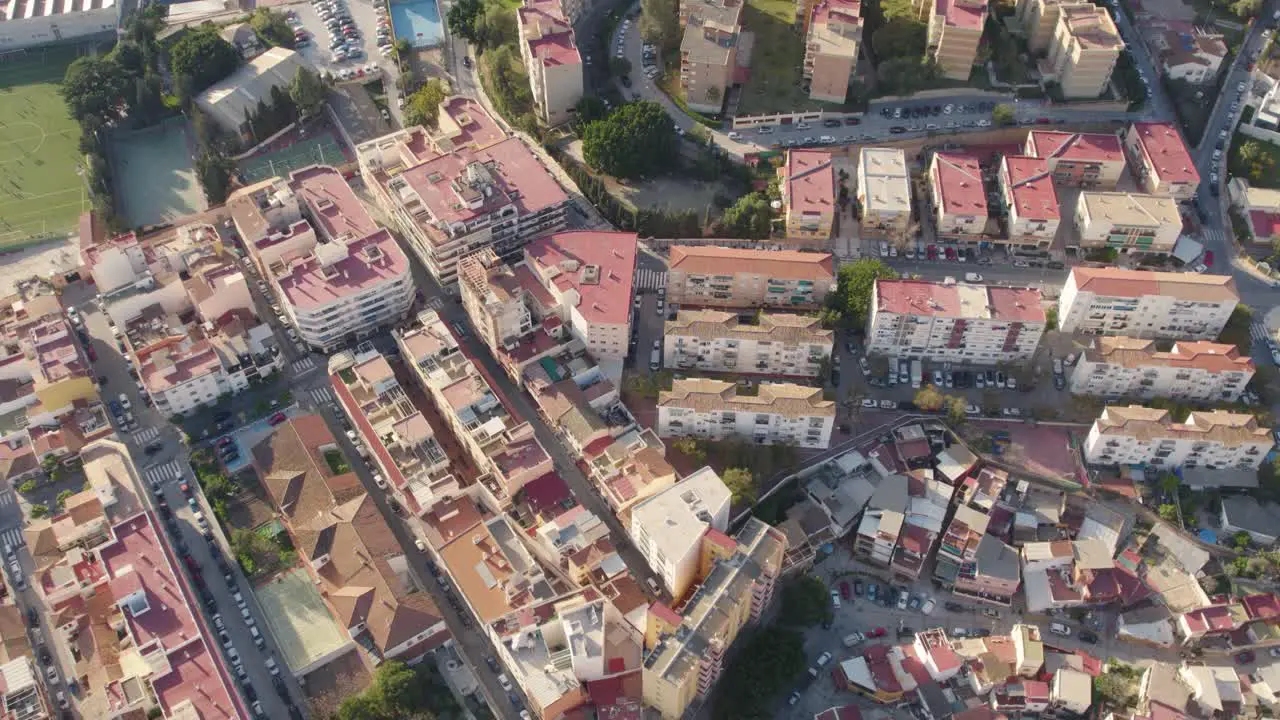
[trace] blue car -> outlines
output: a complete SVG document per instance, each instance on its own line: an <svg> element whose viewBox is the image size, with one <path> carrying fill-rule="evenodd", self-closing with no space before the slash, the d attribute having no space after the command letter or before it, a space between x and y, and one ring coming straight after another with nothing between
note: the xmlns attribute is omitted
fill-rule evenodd
<svg viewBox="0 0 1280 720"><path fill-rule="evenodd" d="M116 399L111 399L108 404L111 412L114 416L118 416L122 415L123 411L121 404Z"/></svg>

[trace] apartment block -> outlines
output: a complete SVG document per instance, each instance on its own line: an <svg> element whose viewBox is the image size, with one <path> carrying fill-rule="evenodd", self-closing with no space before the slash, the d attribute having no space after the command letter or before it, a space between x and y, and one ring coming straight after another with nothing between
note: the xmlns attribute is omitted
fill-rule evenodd
<svg viewBox="0 0 1280 720"><path fill-rule="evenodd" d="M985 365L1022 360L1032 357L1045 329L1045 316L1039 291L1035 289L905 280L878 280L874 286L867 335L867 352L886 356L981 364Z"/></svg>
<svg viewBox="0 0 1280 720"><path fill-rule="evenodd" d="M877 487L867 503L854 537L854 555L867 562L882 567L888 567L893 559L905 522L905 515L909 500L907 484L901 476L886 477Z"/></svg>
<svg viewBox="0 0 1280 720"><path fill-rule="evenodd" d="M837 195L834 165L830 153L816 150L788 150L785 161L778 169L788 246L819 249L826 249L830 240L836 209Z"/></svg>
<svg viewBox="0 0 1280 720"><path fill-rule="evenodd" d="M681 56L680 81L687 105L694 111L717 114L721 112L730 87L734 84L738 63L738 54L744 4L741 0L687 0L679 4L680 23L684 31L680 48Z"/></svg>
<svg viewBox="0 0 1280 720"><path fill-rule="evenodd" d="M1123 144L1135 179L1144 192L1172 197L1180 201L1190 200L1200 185L1201 179L1187 148L1176 126L1167 122L1140 122L1131 124L1123 133Z"/></svg>
<svg viewBox="0 0 1280 720"><path fill-rule="evenodd" d="M1097 98L1105 91L1124 43L1107 9L1087 2L1060 5L1056 26L1046 59L1041 65L1042 70L1049 70L1044 76L1057 80L1066 98Z"/></svg>
<svg viewBox="0 0 1280 720"><path fill-rule="evenodd" d="M908 478L908 500L902 527L890 566L894 575L915 580L920 577L926 561L943 529L943 525L954 490L951 486L939 479Z"/></svg>
<svg viewBox="0 0 1280 720"><path fill-rule="evenodd" d="M516 14L522 58L528 74L535 110L540 120L548 126L557 126L571 120L577 104L583 94L583 65L570 20L564 14L559 0L525 0L523 6L517 9Z"/></svg>
<svg viewBox="0 0 1280 720"><path fill-rule="evenodd" d="M729 248L708 245L690 246L676 245L670 251L667 282L667 300L672 305L735 308L769 307L806 309L820 307L828 294L837 288L833 258L830 253Z"/></svg>
<svg viewBox="0 0 1280 720"><path fill-rule="evenodd" d="M1008 242L1012 244L1047 249L1055 238L1060 222L1059 204L1047 160L1035 157L1006 155L1002 158L998 178L1000 197L1008 218L1007 226Z"/></svg>
<svg viewBox="0 0 1280 720"><path fill-rule="evenodd" d="M726 653L743 628L749 623L758 621L771 602L786 551L787 541L781 531L750 517L737 535L731 538L719 532L708 531L703 547L699 587L678 613L659 602L650 607L646 616L642 678L642 697L644 704L656 710L664 720L677 720L698 699L707 695L723 672Z"/></svg>
<svg viewBox="0 0 1280 720"><path fill-rule="evenodd" d="M528 241L565 228L568 196L538 156L518 138L506 136L476 102L462 98L448 98L441 104L441 129L433 132L418 128L401 131L357 146L357 158L366 184L382 211L398 226L408 244L438 282L448 286L457 281L458 260L488 247L503 258L516 256Z"/></svg>
<svg viewBox="0 0 1280 720"><path fill-rule="evenodd" d="M1182 21L1166 20L1162 29L1151 28L1144 34L1149 43L1158 49L1160 68L1168 79L1185 81L1194 84L1208 83L1215 80L1229 52L1224 36L1220 33Z"/></svg>
<svg viewBox="0 0 1280 720"><path fill-rule="evenodd" d="M835 402L824 400L821 388L782 383L759 383L755 395L740 394L735 383L709 379L690 378L674 380L672 390L661 392L658 401L658 434L662 437L693 437L717 440L733 437L748 439L758 444L785 442L808 448L826 448L829 444L836 413Z"/></svg>
<svg viewBox="0 0 1280 720"><path fill-rule="evenodd" d="M1250 186L1246 178L1236 177L1228 182L1227 189L1232 207L1247 219L1246 226L1250 242L1270 248L1274 237L1280 236L1280 190Z"/></svg>
<svg viewBox="0 0 1280 720"><path fill-rule="evenodd" d="M1240 300L1231 276L1187 273L1171 273L1111 268L1073 268L1058 300L1059 327L1064 332L1080 332L1102 335L1120 335L1158 339L1195 340L1216 340Z"/></svg>
<svg viewBox="0 0 1280 720"><path fill-rule="evenodd" d="M1042 158L1047 161L1055 183L1072 187L1101 190L1115 190L1126 166L1124 153L1120 140L1116 135L1108 133L1073 133L1033 130L1028 134L1023 155Z"/></svg>
<svg viewBox="0 0 1280 720"><path fill-rule="evenodd" d="M1028 47L1033 52L1047 51L1053 39L1057 26L1059 9L1065 0L1019 0L1016 6L1016 19L1028 41Z"/></svg>
<svg viewBox="0 0 1280 720"><path fill-rule="evenodd" d="M632 510L629 531L637 549L643 554L650 567L660 576L665 588L677 604L697 580L704 536L709 532L727 532L732 494L713 469L704 467L662 491L635 505Z"/></svg>
<svg viewBox="0 0 1280 720"><path fill-rule="evenodd" d="M858 59L863 27L860 0L824 0L814 8L806 29L805 54L801 77L809 82L809 99L840 104L845 103L850 79L854 72Z"/></svg>
<svg viewBox="0 0 1280 720"><path fill-rule="evenodd" d="M1176 203L1171 197L1117 192L1086 192L1079 193L1074 215L1078 237L1079 247L1087 249L1100 248L1113 248L1122 253L1171 254L1182 228L1182 219Z"/></svg>
<svg viewBox="0 0 1280 720"><path fill-rule="evenodd" d="M287 183L277 178L236 191L227 202L234 222L263 279L273 287L287 319L303 343L324 352L371 335L381 327L397 322L407 315L415 290L409 272L408 260L391 234L378 226L339 171L329 166L314 166L291 173Z"/></svg>
<svg viewBox="0 0 1280 720"><path fill-rule="evenodd" d="M1148 465L1161 468L1200 467L1211 469L1232 469L1253 470L1259 466L1274 445L1270 430L1259 426L1254 416L1220 411L1193 411L1183 423L1174 422L1168 410L1131 405L1106 407L1093 425L1083 446L1086 461L1092 464L1117 465Z"/></svg>
<svg viewBox="0 0 1280 720"><path fill-rule="evenodd" d="M509 508L513 497L525 484L555 469L551 458L533 435L532 427L509 411L492 388L492 381L481 367L460 350L454 334L435 311L429 310L419 314L412 326L392 332L404 360L471 462L487 500L496 508Z"/></svg>
<svg viewBox="0 0 1280 720"><path fill-rule="evenodd" d="M1070 390L1074 394L1114 397L1168 398L1201 402L1236 402L1255 373L1254 362L1247 356L1241 356L1235 345L1193 341L1176 343L1169 351L1159 351L1155 341L1129 337L1099 337L1083 352L1070 374Z"/></svg>
<svg viewBox="0 0 1280 720"><path fill-rule="evenodd" d="M904 151L896 148L862 147L859 152L856 188L856 199L861 212L861 231L864 236L889 240L902 245L908 238L912 218L911 180Z"/></svg>
<svg viewBox="0 0 1280 720"><path fill-rule="evenodd" d="M982 36L987 12L987 0L938 0L928 4L929 10L926 56L937 63L945 78L955 80L967 80L972 70Z"/></svg>
<svg viewBox="0 0 1280 720"><path fill-rule="evenodd" d="M938 237L950 240L973 240L985 234L988 216L988 209L980 165L976 157L965 153L935 152L928 171L928 184L930 207Z"/></svg>
<svg viewBox="0 0 1280 720"><path fill-rule="evenodd" d="M664 366L671 368L817 378L824 363L830 361L833 338L833 331L822 328L817 318L784 313L761 313L747 322L737 313L708 309L678 311L675 319L666 321L664 332Z"/></svg>

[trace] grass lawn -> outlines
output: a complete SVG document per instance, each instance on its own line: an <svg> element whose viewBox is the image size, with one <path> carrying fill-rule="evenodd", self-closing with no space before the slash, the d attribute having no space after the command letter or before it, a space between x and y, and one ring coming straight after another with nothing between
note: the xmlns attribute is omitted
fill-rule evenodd
<svg viewBox="0 0 1280 720"><path fill-rule="evenodd" d="M743 20L746 30L754 34L754 43L751 53L750 77L743 87L737 111L739 115L749 115L802 110L839 109L839 105L811 100L802 88L802 67L804 56L804 37L794 25L795 3L788 0L748 0Z"/></svg>
<svg viewBox="0 0 1280 720"><path fill-rule="evenodd" d="M331 470L336 475L340 475L351 471L351 466L341 451L337 450L329 450L324 452L324 458Z"/></svg>
<svg viewBox="0 0 1280 720"><path fill-rule="evenodd" d="M74 48L33 50L27 58L0 63L0 176L0 250L46 234L63 234L76 228L79 216L91 206L77 172L79 128L58 93L66 68L77 55Z"/></svg>

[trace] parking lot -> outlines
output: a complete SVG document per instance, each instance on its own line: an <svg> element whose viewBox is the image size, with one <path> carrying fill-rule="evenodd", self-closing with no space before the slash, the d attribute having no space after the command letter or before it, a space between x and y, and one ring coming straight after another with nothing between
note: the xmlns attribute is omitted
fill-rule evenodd
<svg viewBox="0 0 1280 720"><path fill-rule="evenodd" d="M318 70L325 71L340 81L348 79L364 81L381 78L390 79L395 77L396 69L394 63L379 51L378 32L380 17L378 8L383 6L364 0L324 0L329 4L313 3L298 3L290 6L290 24L305 31L307 42L297 50ZM337 28L341 34L343 25L349 25L355 33L347 35L348 42L343 47L357 50L345 58L335 55L335 40L326 22L327 18L338 19ZM344 78L344 71L353 77ZM364 72L357 78L357 70ZM383 85L395 85L389 81Z"/></svg>

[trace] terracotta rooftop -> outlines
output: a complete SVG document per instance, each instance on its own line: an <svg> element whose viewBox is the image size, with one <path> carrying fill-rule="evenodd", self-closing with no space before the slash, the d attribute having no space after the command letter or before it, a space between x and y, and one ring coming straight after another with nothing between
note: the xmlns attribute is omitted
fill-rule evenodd
<svg viewBox="0 0 1280 720"><path fill-rule="evenodd" d="M876 281L876 310L902 315L925 316L1028 322L1045 322L1039 291L1034 289L962 284L947 284L927 281L882 279Z"/></svg>
<svg viewBox="0 0 1280 720"><path fill-rule="evenodd" d="M408 259L391 234L384 229L367 236L354 239L344 246L340 241L318 245L311 254L288 264L283 275L278 278L279 287L291 304L302 309L318 308L406 277L409 270Z"/></svg>
<svg viewBox="0 0 1280 720"><path fill-rule="evenodd" d="M833 214L836 201L836 189L835 172L830 153L816 150L788 150L782 178L783 185L782 192L789 213L808 214Z"/></svg>
<svg viewBox="0 0 1280 720"><path fill-rule="evenodd" d="M1072 133L1053 131L1032 130L1027 139L1028 155L1048 159L1095 163L1124 162L1125 158L1119 137L1111 133Z"/></svg>
<svg viewBox="0 0 1280 720"><path fill-rule="evenodd" d="M1170 411L1133 405L1106 407L1094 425L1105 434L1124 435L1147 441L1157 438L1186 439L1219 443L1231 447L1259 443L1271 444L1271 435L1268 429L1259 427L1255 418L1251 415L1219 411L1193 411L1184 423L1174 423Z"/></svg>
<svg viewBox="0 0 1280 720"><path fill-rule="evenodd" d="M558 295L563 298L571 292L577 295L576 312L590 323L622 325L627 323L630 316L637 247L637 234L624 232L576 231L558 233L534 240L525 247L525 256L535 272L546 284L554 286Z"/></svg>
<svg viewBox="0 0 1280 720"><path fill-rule="evenodd" d="M1191 368L1214 372L1254 372L1254 365L1252 358L1240 355L1235 345L1215 343L1206 341L1182 341L1177 343L1167 352L1158 351L1156 341L1120 336L1102 336L1094 340L1094 345L1085 351L1085 355L1091 362L1104 363L1130 368L1157 367Z"/></svg>
<svg viewBox="0 0 1280 720"><path fill-rule="evenodd" d="M1176 127L1172 123L1140 122L1133 124L1129 132L1136 133L1136 140L1144 159L1160 182L1173 184L1184 183L1199 185L1200 176Z"/></svg>
<svg viewBox="0 0 1280 720"><path fill-rule="evenodd" d="M795 251L781 251L722 247L710 245L692 246L676 246L670 249L669 272L680 272L692 275L718 275L751 274L769 278L807 280L818 282L832 282L836 276L831 253L815 253Z"/></svg>
<svg viewBox="0 0 1280 720"><path fill-rule="evenodd" d="M1077 267L1072 269L1069 281L1073 281L1079 291L1106 297L1129 297L1134 298L1149 295L1173 296L1183 300L1209 302L1237 302L1239 298L1233 278L1229 275L1161 272L1115 268L1097 268Z"/></svg>
<svg viewBox="0 0 1280 720"><path fill-rule="evenodd" d="M942 212L946 215L956 215L985 217L987 213L986 193L983 186L981 169L976 156L960 153L948 153L940 152L935 154L932 167L931 180L940 200Z"/></svg>
<svg viewBox="0 0 1280 720"><path fill-rule="evenodd" d="M664 406L688 408L703 412L714 410L736 410L746 412L766 412L783 415L790 418L813 416L834 416L836 411L834 402L823 399L821 389L801 385L782 383L759 383L757 396L737 395L735 383L703 378L675 379L671 391L661 391L657 405Z"/></svg>
<svg viewBox="0 0 1280 720"><path fill-rule="evenodd" d="M936 0L936 14L944 18L948 26L980 31L984 24L988 3L984 0L980 0L976 2L972 0Z"/></svg>
<svg viewBox="0 0 1280 720"><path fill-rule="evenodd" d="M1012 205L1019 218L1030 220L1058 220L1060 216L1058 200L1053 186L1047 159L1025 156L1005 156L1001 173L1012 199Z"/></svg>
<svg viewBox="0 0 1280 720"><path fill-rule="evenodd" d="M523 39L527 43L529 56L546 66L581 65L581 57L577 48L573 30L560 9L560 3L549 0L526 0L525 5L517 9L519 24L523 31Z"/></svg>

